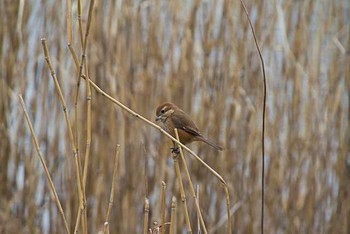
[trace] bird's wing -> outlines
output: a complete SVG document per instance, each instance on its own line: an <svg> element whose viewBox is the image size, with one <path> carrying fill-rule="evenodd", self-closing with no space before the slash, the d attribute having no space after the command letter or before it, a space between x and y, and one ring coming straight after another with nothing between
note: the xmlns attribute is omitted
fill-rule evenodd
<svg viewBox="0 0 350 234"><path fill-rule="evenodd" d="M201 135L196 125L186 113L182 111L176 111L178 112L174 112L172 116L172 120L175 128L184 130L185 131L195 136L201 136Z"/></svg>

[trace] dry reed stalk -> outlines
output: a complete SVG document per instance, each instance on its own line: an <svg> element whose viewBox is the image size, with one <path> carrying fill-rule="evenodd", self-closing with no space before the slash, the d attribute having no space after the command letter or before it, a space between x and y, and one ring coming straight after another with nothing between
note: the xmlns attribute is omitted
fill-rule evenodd
<svg viewBox="0 0 350 234"><path fill-rule="evenodd" d="M81 64L84 64L86 79L85 77L86 83L86 92L87 120L86 125L87 125L86 129L87 133L86 141L86 145L84 161L83 176L83 184L82 184L84 204L84 214L83 219L86 224L85 229L87 234L87 218L86 195L86 189L85 191L86 184L87 174L89 162L91 143L91 89L89 80L89 76L86 55L86 50L91 23L92 17L92 12L94 5L94 0L91 0L89 8L87 26L86 26L84 42L82 53L82 57ZM82 75L81 70L82 69L79 70L80 74L78 75ZM76 127L77 125L79 123L76 123Z"/></svg>
<svg viewBox="0 0 350 234"><path fill-rule="evenodd" d="M165 229L166 213L166 184L163 180L162 182L161 197L161 226L160 231L161 233L165 233L166 227Z"/></svg>
<svg viewBox="0 0 350 234"><path fill-rule="evenodd" d="M130 1L96 1L87 49L87 60L90 76L104 91L151 120L154 107L162 100L178 103L193 116L206 135L223 139L226 150L216 157L203 152L215 152L198 143L190 146L207 163L225 178L230 191L232 224L236 233L256 233L260 232L261 163L260 148L262 92L261 68L244 10L239 1L211 1L189 2L145 1L141 3ZM349 150L349 66L350 56L346 54L350 45L348 24L349 18L347 0L319 3L315 1L289 1L277 2L277 8L261 1L245 2L253 24L265 60L269 86L266 116L266 155L264 216L265 220L264 229L266 233L290 232L327 233L349 233L349 168L346 163ZM46 64L41 63L41 44L30 41L39 34L50 34L50 55L66 99L69 113L74 115L73 106L81 52L77 15L77 1L71 1L73 36L70 49L76 49L79 58L73 62L72 57L64 48L64 41L69 41L63 15L66 7L65 1L28 5L27 1L0 1L0 44L2 61L0 65L0 201L0 233L47 232L43 224L49 223L49 234L61 233L65 230L55 202L46 203L51 193L39 170L35 170L37 159L28 156L36 152L34 146L28 149L28 131L20 126L23 115L14 103L18 98L12 93L18 89L26 98L26 103L43 155L53 155L45 159L63 206L72 233L77 213L81 216L73 158L63 156L71 154L67 130L60 126L64 117L57 97L52 91L52 80L42 79ZM142 122L135 119L96 93L92 93L92 139L86 193L98 209L88 209L89 229L98 230L106 215L110 189L100 190L111 184L98 183L112 180L113 163L108 155L116 150L112 142L118 142L122 146L119 159L118 176L124 183L116 185L115 196L120 197L121 205L112 206L109 228L117 233L142 231L142 225L136 217L144 217L139 202L146 194L155 199L159 196L158 181L175 176L167 157L159 157L168 153L168 139ZM186 159L193 182L198 181L200 188L200 206L209 233L226 233L227 227L226 207L221 187L198 162ZM86 133L86 87L80 87L78 107L79 145L77 149L83 167ZM139 140L145 147L147 175L143 172L138 152ZM82 27L85 31L89 1L82 1ZM189 210L193 230L197 233L197 215ZM183 178L189 208L193 206L187 186L187 180ZM167 182L167 190L173 191L177 183L176 179ZM140 183L140 178L148 183L146 193ZM177 230L183 230L184 220L177 223ZM70 116L75 138L74 116ZM238 203L242 204L237 213L233 212ZM152 214L160 216L160 204L158 209ZM181 206L176 218L183 216ZM193 18L193 11L194 6L198 9ZM117 216L122 213L121 221Z"/></svg>
<svg viewBox="0 0 350 234"><path fill-rule="evenodd" d="M54 81L57 92L62 105L68 130L69 136L70 141L76 168L77 180L79 195L80 200L81 204L81 208L84 209L83 207L85 203L84 202L83 190L82 185L82 176L81 165L78 153L77 152L76 146L74 142L74 138L72 129L67 109L66 103L64 98L55 72L52 65L47 46L45 37L41 39L45 57L46 63L48 64L51 75Z"/></svg>
<svg viewBox="0 0 350 234"><path fill-rule="evenodd" d="M199 217L197 214L197 233L200 234L201 232L201 222ZM199 187L197 184L196 189L196 196L198 200L198 204L199 202Z"/></svg>
<svg viewBox="0 0 350 234"><path fill-rule="evenodd" d="M196 154L186 146L184 145L175 138L168 133L159 126L154 123L136 112L126 106L105 92L97 85L91 80L89 80L94 89L103 96L126 111L133 116L140 119L144 122L153 127L157 129L163 134L178 144L188 152L204 166L215 176L225 185L226 185L226 183L222 176L215 171Z"/></svg>
<svg viewBox="0 0 350 234"><path fill-rule="evenodd" d="M79 207L77 213L76 221L75 223L74 234L77 234L78 232L79 226L81 219L82 210L80 206Z"/></svg>
<svg viewBox="0 0 350 234"><path fill-rule="evenodd" d="M78 58L73 47L72 48L72 39L70 38L71 40L68 40L68 47L70 51L78 71L77 83L76 87L75 104L74 102L75 108L75 141L77 148L77 152L79 155L79 128L78 107L79 91L83 67L83 62L78 62ZM78 16L77 14L78 20L78 26L80 42L82 50L83 50L84 46L84 41L81 16L82 12L81 0L77 0L77 6ZM68 26L69 27L71 27L71 22L67 24L67 29L69 30ZM83 61L84 56L82 56L82 61ZM69 20L68 16L67 18L67 22ZM71 5L70 3L70 7L71 9Z"/></svg>
<svg viewBox="0 0 350 234"><path fill-rule="evenodd" d="M77 154L79 154L79 141L78 124L79 126L78 117L78 101L79 93L80 81L82 74L83 67L85 67L86 83L86 96L87 104L86 102L87 110L87 119L86 126L87 124L86 132L87 130L86 144L83 173L83 181L82 185L83 195L83 233L87 233L87 219L86 196L85 186L86 184L87 172L89 163L91 140L91 92L90 83L88 82L89 78L87 63L86 58L86 49L88 37L90 31L90 27L92 18L92 11L94 4L94 0L91 0L90 3L88 15L88 20L85 33L85 37L83 38L82 30L81 17L81 5L80 0L78 2L78 13L79 27L80 37L82 45L82 56L81 61L79 64L79 68L77 86L75 101L75 143L77 147ZM67 12L67 24L68 36L68 46L71 52L73 58L75 62L76 66L78 66L78 60L73 47L71 45L72 41L71 30L71 8ZM67 2L67 7L71 6L71 2Z"/></svg>
<svg viewBox="0 0 350 234"><path fill-rule="evenodd" d="M187 230L188 233L192 233L192 230L189 216L188 211L186 197L183 186L180 169L178 161L178 154L174 153L173 155L174 167L176 174L177 180L179 184L179 187L181 200L183 204L184 214L185 212L185 218Z"/></svg>
<svg viewBox="0 0 350 234"><path fill-rule="evenodd" d="M231 234L233 231L232 226L232 222L230 208L230 202L229 191L227 186L224 186L226 202L227 215L228 229L228 233Z"/></svg>
<svg viewBox="0 0 350 234"><path fill-rule="evenodd" d="M34 129L30 120L25 104L21 95L20 93L18 96L23 110L25 115L26 121L30 130L33 142L38 155L45 172L45 174L48 180L50 189L54 196L56 204L63 220L65 228L67 233L70 233L68 226L68 224L62 207L53 182L50 175L49 171L46 165L46 163L42 155L38 141L34 131Z"/></svg>
<svg viewBox="0 0 350 234"><path fill-rule="evenodd" d="M175 196L173 196L171 206L171 214L170 225L169 229L170 229L169 233L171 234L175 234L176 225L175 221L176 223L176 209L177 205Z"/></svg>
<svg viewBox="0 0 350 234"><path fill-rule="evenodd" d="M82 11L81 0L78 0L77 3L77 8L78 16L77 14L78 20L78 24L80 39L81 48L83 48L84 42L83 32L82 25Z"/></svg>
<svg viewBox="0 0 350 234"><path fill-rule="evenodd" d="M108 223L109 221L109 219L110 211L113 205L114 199L114 190L117 178L117 170L119 158L119 152L120 145L117 145L116 150L115 157L115 161L114 165L113 174L112 182L110 195L109 204L106 216L105 222Z"/></svg>
<svg viewBox="0 0 350 234"><path fill-rule="evenodd" d="M106 222L104 224L104 229L103 233L105 234L109 234L110 232L109 228L109 224L110 223Z"/></svg>
<svg viewBox="0 0 350 234"><path fill-rule="evenodd" d="M181 160L185 169L185 174L186 172L187 179L190 185L190 190L191 194L195 201L195 204L198 217L204 233L208 233L207 230L206 226L204 222L199 204L199 202L195 193L194 187L191 179L190 176L188 169L181 146L180 145L176 145L179 147ZM176 139L179 140L178 132L176 128L174 129L175 133ZM178 155L179 154L175 155L178 156Z"/></svg>
<svg viewBox="0 0 350 234"><path fill-rule="evenodd" d="M146 234L148 233L148 229L149 217L149 210L150 208L149 201L146 197L145 199L144 210L144 218L143 233Z"/></svg>
<svg viewBox="0 0 350 234"><path fill-rule="evenodd" d="M71 0L67 0L66 3L66 12L67 30L67 35L68 47L70 51L76 66L77 71L79 68L79 64L78 59L73 47L72 46L72 10L71 12L72 7ZM78 131L77 127L75 127L76 143L77 144L78 144L78 140L77 136ZM75 107L75 116L77 116L77 110ZM75 119L76 126L78 124L77 119Z"/></svg>
<svg viewBox="0 0 350 234"><path fill-rule="evenodd" d="M261 144L262 164L261 162L262 167L261 176L261 185L262 189L261 200L261 234L265 233L264 232L264 208L265 186L265 126L266 104L266 77L264 61L260 49L256 36L254 28L250 19L250 17L243 0L240 0L241 3L243 7L249 23L253 36L257 51L258 51L259 57L261 62L263 83L263 98L262 119L261 117L262 123ZM226 191L226 198L229 202L229 196L227 188L226 187L225 193ZM230 215L230 210L228 206L228 215ZM228 223L231 224L231 221Z"/></svg>
<svg viewBox="0 0 350 234"><path fill-rule="evenodd" d="M66 0L66 14L67 30L67 37L68 45L71 45L72 41L72 21L71 0Z"/></svg>

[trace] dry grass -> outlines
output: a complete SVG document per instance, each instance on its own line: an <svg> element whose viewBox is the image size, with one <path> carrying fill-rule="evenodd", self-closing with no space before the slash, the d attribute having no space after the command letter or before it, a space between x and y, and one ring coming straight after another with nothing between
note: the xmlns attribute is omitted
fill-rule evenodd
<svg viewBox="0 0 350 234"><path fill-rule="evenodd" d="M91 100L85 100L89 93L87 82L81 80L79 94L76 100L78 70L76 64L82 61L83 46L80 39L77 1L72 1L72 25L71 46L77 54L77 62L72 58L67 39L66 5L58 1L19 1L0 1L0 195L0 233L63 233L64 224L32 141L16 94L22 93L43 156L55 187L71 232L75 229L78 212L84 221L84 210L80 210L86 193L86 220L79 224L79 233L86 227L89 234L105 230L111 233L141 233L148 228L158 229L164 222L164 206L162 200L162 181L166 182L165 197L165 223L167 231L175 233L186 230L185 216L170 150L171 141L152 128L128 114L91 88ZM246 18L239 1L157 1L96 1L92 13L92 20L86 48L86 69L81 71L107 93L148 119L154 119L156 105L169 99L191 114L204 134L225 146L225 151L220 154L203 144L193 144L189 147L224 178L230 191L233 229L235 233L257 233L260 227L261 123L262 87L260 62ZM350 34L349 30L350 8L348 1L306 1L265 2L253 1L247 5L264 55L268 80L266 150L265 233L348 233L350 229L349 167L350 147ZM199 185L199 203L208 233L227 233L226 199L223 188L216 178L196 160L184 153L194 186ZM45 61L40 39L46 36L51 58L66 104L81 165L75 161L62 107ZM191 226L194 233L198 228L196 207L184 172L182 174ZM89 1L82 1L81 16L82 38L88 21ZM115 174L115 149L120 144L118 167ZM91 103L91 121L88 121L88 107ZM144 228L144 217L149 218L148 225ZM89 142L89 125L91 129L91 146ZM88 155L88 168L83 165ZM83 183L77 186L81 174ZM172 219L177 225L168 225Z"/></svg>

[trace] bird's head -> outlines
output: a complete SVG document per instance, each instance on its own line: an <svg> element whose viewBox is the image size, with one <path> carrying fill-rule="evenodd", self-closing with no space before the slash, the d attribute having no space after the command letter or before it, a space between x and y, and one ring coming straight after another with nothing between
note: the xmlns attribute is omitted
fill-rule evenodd
<svg viewBox="0 0 350 234"><path fill-rule="evenodd" d="M156 121L160 121L165 122L168 117L171 116L177 107L176 105L166 102L168 103L163 103L158 106L156 112Z"/></svg>

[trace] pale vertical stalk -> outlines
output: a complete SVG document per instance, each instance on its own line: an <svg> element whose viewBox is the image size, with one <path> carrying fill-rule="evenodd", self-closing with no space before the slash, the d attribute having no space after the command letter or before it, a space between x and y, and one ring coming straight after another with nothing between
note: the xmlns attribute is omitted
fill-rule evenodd
<svg viewBox="0 0 350 234"><path fill-rule="evenodd" d="M76 54L74 49L71 44L68 44L68 47L72 55L77 71L79 68L79 63L78 58ZM79 90L79 86L77 86L77 90Z"/></svg>
<svg viewBox="0 0 350 234"><path fill-rule="evenodd" d="M71 45L72 41L72 19L71 4L71 0L66 0L66 11L67 27L67 35L68 45Z"/></svg>
<svg viewBox="0 0 350 234"><path fill-rule="evenodd" d="M62 105L68 130L68 133L70 141L76 168L77 179L79 198L81 205L84 205L83 197L82 180L82 175L79 156L77 152L77 150L76 146L74 142L74 138L72 129L67 109L66 103L64 98L55 72L52 65L47 46L45 37L41 39L45 56L45 59L49 67L50 72L55 84L56 89Z"/></svg>
<svg viewBox="0 0 350 234"><path fill-rule="evenodd" d="M78 108L79 91L81 78L82 64L83 63L79 63L78 60L77 56L72 46L68 45L69 48L76 65L77 66L79 67L78 74L77 86L76 90L75 103L74 102L75 108L75 143L77 147L77 151L79 155L79 135L78 131L79 127ZM82 29L81 10L81 1L79 0L78 1L77 6L78 4L78 18L79 32L81 44L81 47L83 47L83 36Z"/></svg>
<svg viewBox="0 0 350 234"><path fill-rule="evenodd" d="M78 116L78 102L80 82L82 74L83 66L85 65L86 78L86 82L87 118L87 135L85 155L83 175L82 191L83 201L82 207L83 211L83 233L87 233L87 221L86 198L85 187L86 183L87 171L89 160L91 140L91 90L89 81L88 70L86 62L86 56L85 54L86 50L87 40L91 23L93 4L94 6L94 0L90 1L88 20L87 26L85 34L85 40L83 37L81 19L81 4L80 0L78 0L78 14L79 28L81 44L83 49L81 62L79 63L76 55L74 50L71 46L71 38L67 39L69 40L68 46L74 60L76 67L79 67L78 79L77 83L77 87L75 99L75 144L78 146L79 144L78 123L79 125ZM79 166L81 171L81 163L79 159ZM79 146L77 148L77 154L79 154ZM67 19L69 18L67 15ZM77 219L77 223L79 222Z"/></svg>
<svg viewBox="0 0 350 234"><path fill-rule="evenodd" d="M36 136L31 122L26 108L23 99L21 95L18 95L21 104L25 115L26 121L30 130L33 142L35 147L41 163L44 169L46 176L48 180L50 189L54 196L56 204L63 220L65 228L67 233L70 233L68 226L67 220L66 220L64 212L57 194L54 184L52 180L49 172L41 152L39 144Z"/></svg>
<svg viewBox="0 0 350 234"><path fill-rule="evenodd" d="M117 170L119 158L119 154L120 150L119 151L120 145L117 145L115 156L115 160L113 174L111 189L110 195L109 204L106 216L105 222L108 223L109 221L109 219L110 211L113 205L114 199L114 190L117 178Z"/></svg>
<svg viewBox="0 0 350 234"><path fill-rule="evenodd" d="M75 64L78 69L78 74L75 99L74 105L75 107L75 129L74 127L75 135L75 143L77 148L77 152L79 155L79 135L78 131L79 127L78 108L79 91L81 78L82 72L82 68L83 64L78 62L78 58L75 52L73 46L72 48L71 43L68 43L68 46L74 60ZM82 25L81 14L82 10L81 4L81 0L78 0L77 6L78 16L78 24L81 46L83 49L83 38Z"/></svg>
<svg viewBox="0 0 350 234"><path fill-rule="evenodd" d="M72 48L71 43L69 40L68 46L74 60L76 66L78 70L78 76L76 90L75 101L74 105L75 105L75 143L77 147L77 151L79 155L79 142L78 125L79 121L78 114L78 107L79 91L81 79L83 62L82 64L78 62L78 58L75 52L73 46ZM77 5L78 19L79 39L80 37L81 48L83 48L84 42L82 24L81 14L82 11L81 0L78 0Z"/></svg>
<svg viewBox="0 0 350 234"><path fill-rule="evenodd" d="M78 232L79 226L81 219L80 220L82 211L80 206L79 206L77 214L75 226L74 230L74 234L77 234Z"/></svg>
<svg viewBox="0 0 350 234"><path fill-rule="evenodd" d="M177 203L176 205L176 200L175 196L173 196L171 206L171 212L170 229L169 234L173 234L177 233L175 231L176 225L175 221L177 220L175 220L176 214L176 209Z"/></svg>
<svg viewBox="0 0 350 234"><path fill-rule="evenodd" d="M91 141L91 91L90 86L87 81L86 89L87 89L86 93L87 117L87 127L86 132L87 130L86 144L85 155L84 159L83 178L82 188L83 190L83 203L84 201L83 209L84 207L83 214L83 220L84 225L87 226L87 217L86 196L86 183L88 167L89 161ZM88 73L85 80L88 81L89 79ZM87 227L86 226L85 228L86 232L83 233L87 233ZM87 70L87 68L85 65L85 70Z"/></svg>
<svg viewBox="0 0 350 234"><path fill-rule="evenodd" d="M191 194L195 200L195 204L198 217L202 226L204 234L205 233L207 233L207 230L202 216L200 208L198 199L197 199L192 181L190 177L190 176L186 162L183 154L182 148L178 143L177 147L178 146L180 150L180 154L183 165L184 166L186 175L190 185L190 190ZM176 139L179 140L178 132L176 128L174 129L175 133Z"/></svg>
<svg viewBox="0 0 350 234"><path fill-rule="evenodd" d="M71 0L67 0L66 3L67 4L66 8L67 28L67 33L68 47L71 53L75 63L77 70L79 66L79 64L78 59L74 50L71 44L72 44L72 13L71 8L72 10ZM77 142L76 143L77 145Z"/></svg>
<svg viewBox="0 0 350 234"><path fill-rule="evenodd" d="M90 152L91 138L91 91L89 79L89 75L86 57L85 52L86 54L86 48L88 36L89 34L92 17L92 11L94 4L94 0L91 0L89 9L88 20L85 36L83 50L82 59L81 64L84 64L86 77L85 76L86 84L86 90L87 98L86 96L87 104L87 136L85 161L84 165L83 176L83 186L84 192L85 194L85 189L87 174L88 165Z"/></svg>
<svg viewBox="0 0 350 234"><path fill-rule="evenodd" d="M198 234L202 233L201 232L201 222L199 216L197 216L197 220ZM196 195L199 203L199 187L197 184L196 189Z"/></svg>
<svg viewBox="0 0 350 234"><path fill-rule="evenodd" d="M81 47L83 47L83 36L82 21L81 17L82 11L81 0L78 0L78 5L77 3L78 7L77 6L78 10L78 23L79 33L80 37Z"/></svg>
<svg viewBox="0 0 350 234"><path fill-rule="evenodd" d="M257 39L255 31L248 12L244 2L245 1L241 0L240 1L248 20L250 28L252 32L256 48L258 52L261 63L262 70L263 86L263 98L262 119L262 123L261 144L261 151L262 157L261 170L262 168L261 175L261 185L262 189L261 198L261 221L260 219L261 225L260 232L263 234L264 232L264 210L265 188L265 136L265 126L266 104L266 99L267 93L266 95L267 90L266 75L264 61L259 45ZM231 221L230 223L229 221L229 229L230 227ZM227 214L230 214L229 210Z"/></svg>
<svg viewBox="0 0 350 234"><path fill-rule="evenodd" d="M110 233L109 228L109 224L110 223L106 222L104 224L104 234L109 234Z"/></svg>
<svg viewBox="0 0 350 234"><path fill-rule="evenodd" d="M179 185L181 200L182 201L185 214L185 218L187 230L187 233L192 233L192 232L189 215L188 213L186 197L183 186L180 169L179 164L177 158L178 156L179 155L174 153L173 158L176 175Z"/></svg>
<svg viewBox="0 0 350 234"><path fill-rule="evenodd" d="M92 17L92 11L94 4L94 0L91 0L90 3L89 9L87 26L86 28L84 41L81 65L84 65L85 69L86 81L86 98L87 104L86 102L87 108L87 133L86 146L84 162L83 177L83 184L82 189L83 187L84 208L84 213L83 219L85 224L86 223L87 225L87 218L86 197L86 193L85 188L86 184L87 174L89 162L91 143L91 90L90 86L88 69L86 55L86 49L90 28ZM82 74L81 72L82 68L80 66L80 75ZM87 234L87 229L86 232Z"/></svg>
<svg viewBox="0 0 350 234"><path fill-rule="evenodd" d="M161 233L165 233L166 228L165 227L166 211L166 184L163 180L162 182L161 199L161 226L160 231Z"/></svg>
<svg viewBox="0 0 350 234"><path fill-rule="evenodd" d="M144 224L143 233L146 234L148 233L148 229L149 215L149 201L146 197L145 199L144 212Z"/></svg>
<svg viewBox="0 0 350 234"><path fill-rule="evenodd" d="M228 188L227 186L224 186L225 193L226 203L227 212L228 224L228 233L232 233L232 222L231 218L230 205L230 200Z"/></svg>

